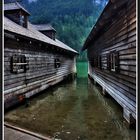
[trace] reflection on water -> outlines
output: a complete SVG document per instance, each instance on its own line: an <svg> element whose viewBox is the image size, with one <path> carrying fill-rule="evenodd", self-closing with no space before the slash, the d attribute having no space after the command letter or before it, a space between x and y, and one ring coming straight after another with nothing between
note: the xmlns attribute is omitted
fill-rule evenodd
<svg viewBox="0 0 140 140"><path fill-rule="evenodd" d="M100 90L92 84L90 80L88 80L86 76L81 78L80 75L75 81L62 83L56 86L51 89L44 91L44 93L30 100L30 104L27 109L24 105L17 108L16 109L6 113L5 117L5 121L10 123L32 131L40 133L44 135L53 137L54 139L69 140L105 140L103 139L110 140L135 140L135 130L131 130L127 129L123 122L122 112L121 107L116 104L113 100L109 98L105 98L100 94ZM80 63L80 67L82 66Z"/></svg>

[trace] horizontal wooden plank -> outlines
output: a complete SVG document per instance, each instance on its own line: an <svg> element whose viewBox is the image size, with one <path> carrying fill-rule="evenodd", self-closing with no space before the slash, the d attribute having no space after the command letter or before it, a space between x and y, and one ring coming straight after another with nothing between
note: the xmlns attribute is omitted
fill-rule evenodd
<svg viewBox="0 0 140 140"><path fill-rule="evenodd" d="M136 60L136 54L131 54L129 55L125 55L119 56L119 59L122 60L126 59L129 60Z"/></svg>
<svg viewBox="0 0 140 140"><path fill-rule="evenodd" d="M134 112L134 116L136 113L136 103L131 100L125 96L120 92L116 89L112 88L109 84L100 79L98 76L90 74L91 77L103 87L104 87L107 92L119 103L122 107L126 107L130 109L133 114Z"/></svg>
<svg viewBox="0 0 140 140"><path fill-rule="evenodd" d="M130 36L134 33L136 32L136 22L132 23L129 27L127 24L126 28L121 29L121 31L117 32L113 31L115 32L115 34L114 36L112 32L112 36L110 36L110 39L109 37L105 37L106 33L104 36L104 42L108 43L108 44L113 41L114 41L114 37L115 39L116 40L122 37L126 34L129 36ZM116 27L115 29L117 30ZM101 37L100 40L102 39ZM111 32L109 33L111 34Z"/></svg>
<svg viewBox="0 0 140 140"><path fill-rule="evenodd" d="M127 65L123 66L125 65L120 65L120 70L125 70L129 71L136 72L136 66L125 66Z"/></svg>
<svg viewBox="0 0 140 140"><path fill-rule="evenodd" d="M52 76L48 78L42 80L36 81L32 83L30 83L26 85L24 85L17 87L7 90L4 91L4 94L14 94L12 95L17 94L25 93L30 90L30 91L36 87L37 87L44 84L51 83L51 81L53 81L57 79L58 78L65 77L73 72L69 72L69 73L54 75L56 76Z"/></svg>
<svg viewBox="0 0 140 140"><path fill-rule="evenodd" d="M128 37L127 42L124 42L122 41L115 44L111 44L110 47L104 48L99 48L101 47L97 45L99 49L99 53L100 52L102 51L102 53L104 49L104 53L106 50L106 54L108 50L108 53L111 49L112 51L115 50L121 50L121 47L125 46L125 48L128 47L134 47L131 43L137 42L136 41L136 36L133 36L129 38ZM91 46L93 47L89 47L88 50L88 56L89 58L93 56L95 54L97 54L97 50L96 46ZM102 45L104 46L103 43Z"/></svg>
<svg viewBox="0 0 140 140"><path fill-rule="evenodd" d="M12 89L13 88L24 85L26 83L24 81L20 81L15 83L14 84L4 85L4 90Z"/></svg>
<svg viewBox="0 0 140 140"><path fill-rule="evenodd" d="M125 65L136 66L136 61L134 60L124 60L123 62L123 60L118 63L121 65Z"/></svg>
<svg viewBox="0 0 140 140"><path fill-rule="evenodd" d="M115 46L117 45L114 46L114 45L108 48L105 48L103 51L102 49L102 53L100 54L107 56L105 55L111 51L120 51L118 52L125 50L133 48L136 49L136 41L135 40L131 42L127 42L126 44L119 45Z"/></svg>
<svg viewBox="0 0 140 140"><path fill-rule="evenodd" d="M136 54L136 48L132 48L128 49L122 50L119 51L119 55L125 55L132 54Z"/></svg>
<svg viewBox="0 0 140 140"><path fill-rule="evenodd" d="M132 77L136 78L136 72L133 72L124 70L120 70L120 74L121 74Z"/></svg>
<svg viewBox="0 0 140 140"><path fill-rule="evenodd" d="M101 71L96 68L96 69L93 70L93 72L98 74L104 77L105 78L106 78L113 83L114 83L119 87L123 89L124 89L129 92L130 88L134 89L135 90L136 90L136 84L135 86L136 80L133 78L131 78L127 77L126 79L126 76L121 75L113 73L112 73L105 71ZM129 81L132 80L131 82ZM133 92L135 93L135 91Z"/></svg>

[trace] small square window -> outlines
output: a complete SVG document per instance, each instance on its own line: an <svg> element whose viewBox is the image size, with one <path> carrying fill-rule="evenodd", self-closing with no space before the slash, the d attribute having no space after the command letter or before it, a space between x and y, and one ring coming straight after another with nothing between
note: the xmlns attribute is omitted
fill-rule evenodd
<svg viewBox="0 0 140 140"><path fill-rule="evenodd" d="M14 55L13 57L12 55L11 62L11 69L12 73L22 73L26 72L29 68L29 59L24 56L26 55Z"/></svg>

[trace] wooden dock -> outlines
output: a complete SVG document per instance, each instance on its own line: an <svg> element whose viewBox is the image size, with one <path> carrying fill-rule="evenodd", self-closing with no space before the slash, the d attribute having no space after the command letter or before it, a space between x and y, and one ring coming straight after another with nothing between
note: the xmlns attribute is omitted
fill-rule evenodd
<svg viewBox="0 0 140 140"><path fill-rule="evenodd" d="M48 138L36 133L34 133L30 131L16 127L8 124L4 124L4 140L50 140L52 139Z"/></svg>

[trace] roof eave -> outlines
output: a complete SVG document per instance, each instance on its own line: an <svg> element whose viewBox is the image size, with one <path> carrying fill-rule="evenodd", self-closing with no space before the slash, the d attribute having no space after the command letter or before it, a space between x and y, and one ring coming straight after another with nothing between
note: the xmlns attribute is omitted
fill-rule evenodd
<svg viewBox="0 0 140 140"><path fill-rule="evenodd" d="M123 0L121 4L116 8L114 9L113 7L111 10L110 6L114 3L118 1L116 0L110 0L102 12L95 25L92 29L84 44L82 49L81 49L82 51L86 50L89 46L89 45L91 42L91 40L94 44L95 38L97 38L97 34L101 31L103 27L108 26L108 25L110 22L110 20L106 22L104 22L105 19L105 21L111 18L112 16L113 14L111 13L116 12L117 12L118 9L123 6L127 3L127 0ZM112 15L109 16L108 17L106 12L110 12ZM104 23L102 24L100 26L100 23ZM109 9L109 11L106 10Z"/></svg>
<svg viewBox="0 0 140 140"><path fill-rule="evenodd" d="M85 42L84 41L83 49L82 47L81 51L85 51L88 47L89 42L90 43L93 31L94 31L98 23L102 17L103 14L108 7L111 3L111 0L110 0L102 12L98 19L96 23L92 28Z"/></svg>
<svg viewBox="0 0 140 140"><path fill-rule="evenodd" d="M31 15L24 7L17 2L11 2L11 4L14 3L18 6L16 9L7 9L5 10L4 8L4 11L9 11L20 10L24 11L29 17ZM10 3L7 3L4 5L8 4Z"/></svg>
<svg viewBox="0 0 140 140"><path fill-rule="evenodd" d="M52 45L51 43L48 43L44 41L44 42L36 39L34 38L28 37L14 32L9 31L4 29L4 33L8 32L6 33L13 33L11 34L16 35L20 37L32 39L30 40L34 41L38 41L52 46ZM78 52L74 50L75 51L65 49L60 47L56 45L54 45L53 46L57 47L68 52L70 52L74 54L79 55L79 53Z"/></svg>

